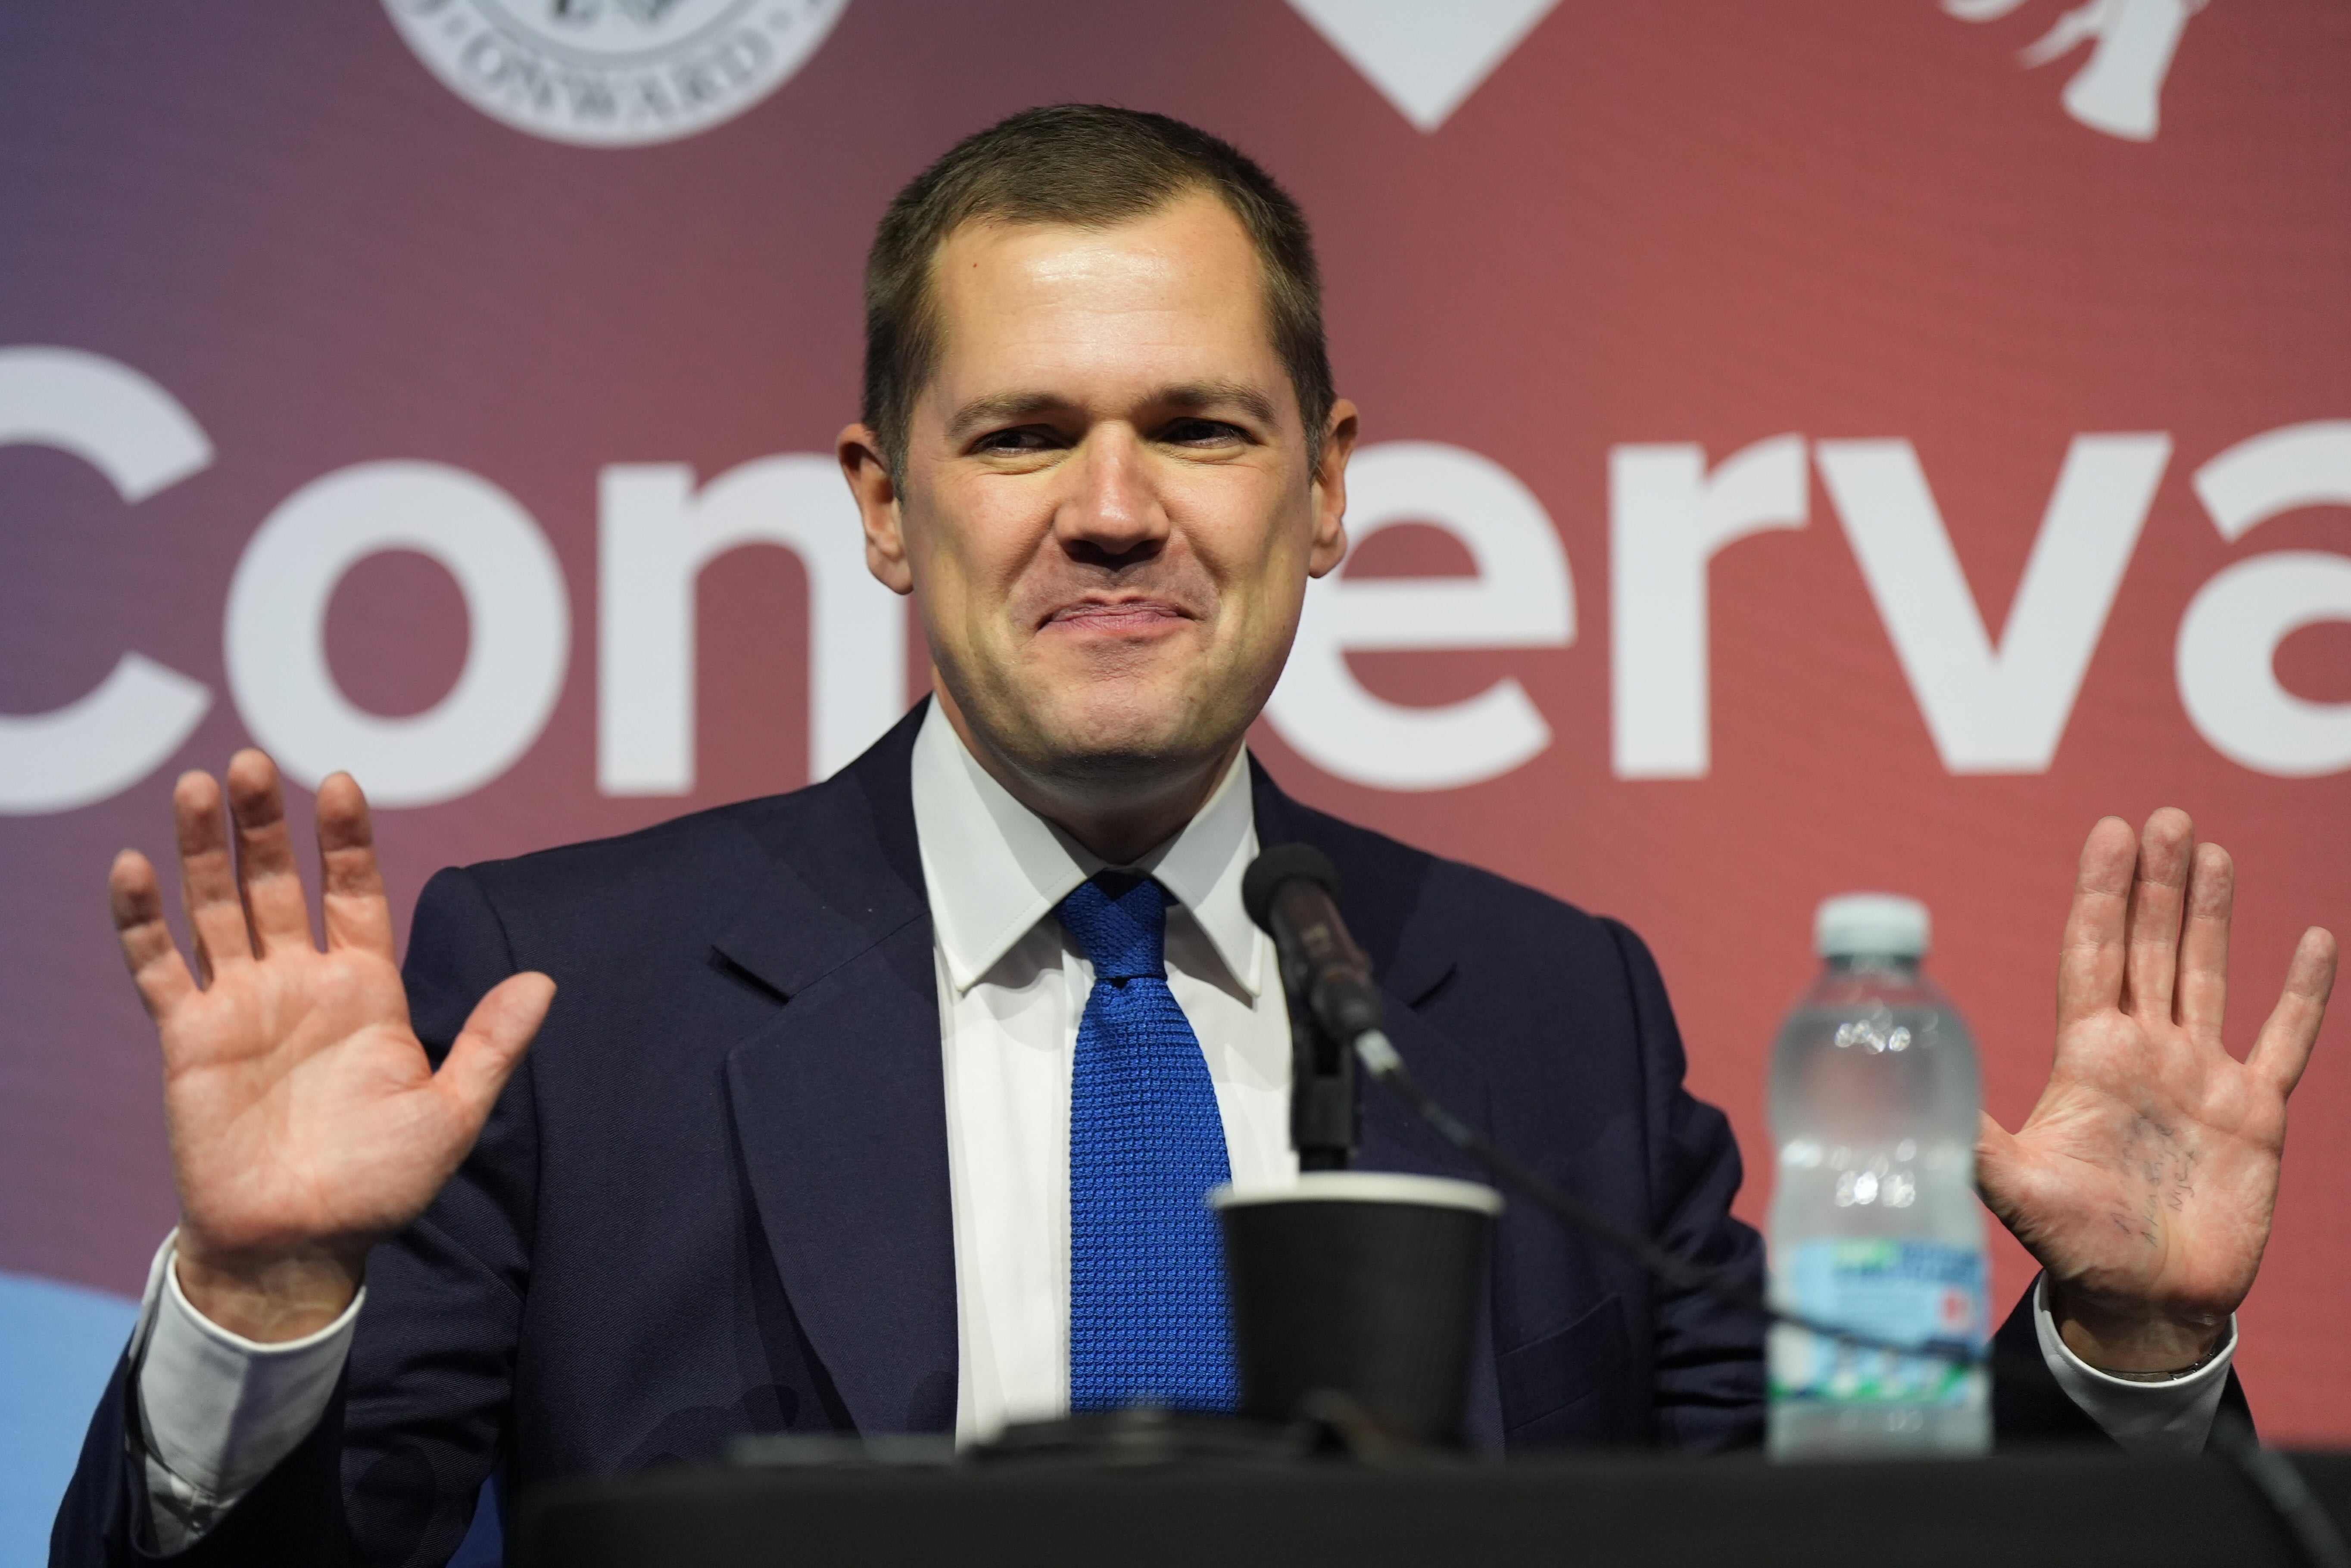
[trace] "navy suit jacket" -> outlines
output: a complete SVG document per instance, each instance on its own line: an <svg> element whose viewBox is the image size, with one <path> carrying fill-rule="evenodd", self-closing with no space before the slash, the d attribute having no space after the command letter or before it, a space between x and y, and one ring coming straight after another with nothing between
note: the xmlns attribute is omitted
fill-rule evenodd
<svg viewBox="0 0 2351 1568"><path fill-rule="evenodd" d="M315 1433L182 1560L189 1563L440 1563L463 1538L483 1480L496 1469L509 1487L719 1457L738 1434L948 1432L957 1400L957 1314L934 943L909 789L918 708L856 763L823 784L693 815L626 836L436 875L418 903L404 973L417 1032L438 1056L482 994L509 973L537 969L559 983L553 1008L466 1164L411 1230L375 1250L345 1380ZM1382 980L1396 1045L1434 1096L1559 1183L1686 1257L1760 1278L1761 1240L1729 1213L1741 1166L1726 1118L1684 1091L1684 1053L1655 962L1630 929L1471 867L1442 860L1298 805L1253 771L1259 840L1314 844L1339 867L1347 918ZM1475 1362L1468 1429L1487 1448L1656 1445L1709 1451L1757 1441L1764 1410L1760 1324L1708 1298L1675 1292L1520 1204L1499 1223L1486 1337ZM54 1562L134 1562L141 1439L126 1366L102 1401L57 1528ZM1479 1173L1384 1096L1365 1101L1362 1167L1476 1179ZM2094 1431L2051 1383L2024 1390L2023 1427Z"/></svg>

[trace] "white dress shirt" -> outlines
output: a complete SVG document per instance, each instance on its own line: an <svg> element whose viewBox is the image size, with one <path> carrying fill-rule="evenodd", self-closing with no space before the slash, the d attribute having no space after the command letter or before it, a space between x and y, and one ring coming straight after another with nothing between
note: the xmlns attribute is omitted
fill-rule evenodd
<svg viewBox="0 0 2351 1568"><path fill-rule="evenodd" d="M1103 864L1016 801L977 764L934 702L913 749L913 803L935 932L959 1322L957 1441L981 1440L1009 1421L1055 1417L1067 1409L1070 1311L1068 1119L1076 1034L1092 982L1091 965L1053 919L1055 906ZM298 1444L323 1414L346 1358L363 1293L332 1325L291 1345L259 1345L208 1323L179 1291L169 1237L157 1254L133 1339L156 1547L167 1552L187 1546ZM1216 1092L1236 1186L1280 1186L1296 1179L1296 1158L1288 1139L1289 1040L1286 1004L1270 940L1246 917L1238 889L1258 844L1245 753L1184 831L1137 864L1170 893L1165 949L1168 985L1198 1037ZM2236 1339L2233 1320L2222 1350L2190 1376L2156 1385L2118 1379L2091 1368L2064 1345L2039 1290L2033 1300L2042 1351L2063 1389L2107 1433L2135 1453L2199 1451L2220 1398Z"/></svg>
<svg viewBox="0 0 2351 1568"><path fill-rule="evenodd" d="M1057 904L1104 864L1015 800L971 756L935 702L914 747L913 804L934 925L943 1040L959 1326L958 1441L988 1438L1007 1421L1057 1417L1068 1407L1070 1301L1070 1104L1076 1035L1092 982L1091 964L1052 916ZM1242 1188L1288 1184L1298 1171L1289 1136L1290 1030L1271 942L1244 911L1240 882L1258 849L1246 753L1238 755L1208 801L1178 836L1137 863L1170 894L1165 947L1168 985L1199 1040L1220 1109L1233 1182Z"/></svg>

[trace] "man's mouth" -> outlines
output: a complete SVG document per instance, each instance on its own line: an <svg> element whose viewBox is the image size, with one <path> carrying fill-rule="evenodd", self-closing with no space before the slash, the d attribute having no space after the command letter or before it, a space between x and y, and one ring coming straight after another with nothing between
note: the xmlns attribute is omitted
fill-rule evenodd
<svg viewBox="0 0 2351 1568"><path fill-rule="evenodd" d="M1066 605L1053 611L1043 623L1047 627L1060 626L1075 630L1113 633L1147 631L1193 618L1173 602L1146 597L1113 601L1090 600Z"/></svg>

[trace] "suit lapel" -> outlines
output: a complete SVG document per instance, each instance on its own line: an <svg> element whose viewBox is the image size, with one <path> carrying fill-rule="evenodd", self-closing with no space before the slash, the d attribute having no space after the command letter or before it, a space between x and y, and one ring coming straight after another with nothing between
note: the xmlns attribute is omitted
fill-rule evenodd
<svg viewBox="0 0 2351 1568"><path fill-rule="evenodd" d="M956 1326L954 1252L937 1005L932 984L929 921L911 923L790 1000L772 1023L729 1055L728 1093L762 1226L795 1313L862 1433L950 1429L956 1412Z"/></svg>
<svg viewBox="0 0 2351 1568"><path fill-rule="evenodd" d="M783 999L777 1014L728 1054L729 1104L760 1223L797 1317L861 1432L950 1430L956 1399L956 1303L944 1086L931 927L914 836L908 771L922 706L843 774L803 796L804 808L778 815L767 842L774 864L759 895L748 902L716 945L721 957Z"/></svg>

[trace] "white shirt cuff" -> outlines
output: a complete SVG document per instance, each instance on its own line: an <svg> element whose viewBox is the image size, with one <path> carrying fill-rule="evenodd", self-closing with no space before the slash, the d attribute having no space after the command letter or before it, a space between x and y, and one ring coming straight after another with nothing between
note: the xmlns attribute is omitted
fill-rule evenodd
<svg viewBox="0 0 2351 1568"><path fill-rule="evenodd" d="M2038 1343L2047 1366L2064 1393L2126 1451L2136 1457L2193 1456L2202 1451L2225 1386L2238 1334L2233 1314L2222 1342L2206 1364L2180 1378L2153 1383L2120 1378L2089 1366L2064 1344L2047 1304L2045 1274L2035 1282L2032 1304Z"/></svg>
<svg viewBox="0 0 2351 1568"><path fill-rule="evenodd" d="M133 1341L141 1352L137 1372L137 1397L148 1452L147 1479L156 1543L166 1553L190 1545L300 1444L323 1417L345 1364L365 1288L333 1323L304 1338L281 1344L258 1344L214 1324L188 1302L175 1275L176 1231L158 1249Z"/></svg>

